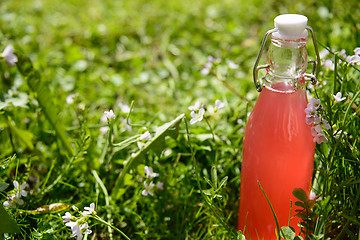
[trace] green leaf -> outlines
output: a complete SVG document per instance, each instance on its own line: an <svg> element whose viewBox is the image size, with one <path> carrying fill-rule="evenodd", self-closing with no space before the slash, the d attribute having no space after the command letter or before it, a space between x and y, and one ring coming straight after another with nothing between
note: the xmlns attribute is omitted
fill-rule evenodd
<svg viewBox="0 0 360 240"><path fill-rule="evenodd" d="M202 134L198 133L200 134L196 134L194 137L198 139L200 141L212 140L213 139L213 135L211 133L207 134ZM215 139L216 141L220 141L221 139L216 135L215 134Z"/></svg>
<svg viewBox="0 0 360 240"><path fill-rule="evenodd" d="M292 240L294 239L296 234L295 235L295 231L294 228L287 226L283 226L285 227L282 227L280 232L280 236L286 240Z"/></svg>
<svg viewBox="0 0 360 240"><path fill-rule="evenodd" d="M43 205L34 210L21 210L23 211L30 214L44 214L55 213L63 211L69 208L70 206L70 205L62 203L52 203L54 204L47 205Z"/></svg>
<svg viewBox="0 0 360 240"><path fill-rule="evenodd" d="M220 182L218 187L219 189L223 187L226 183L228 179L228 176L225 176Z"/></svg>
<svg viewBox="0 0 360 240"><path fill-rule="evenodd" d="M179 125L181 121L185 116L185 114L181 114L171 122L166 123L159 127L157 129L154 137L146 143L144 147L139 150L135 155L127 161L122 171L116 181L113 192L113 197L116 198L116 193L120 187L122 187L126 173L131 169L136 167L145 157L148 151L151 149L157 154L165 149L165 137L168 136L175 138L178 136L178 131Z"/></svg>
<svg viewBox="0 0 360 240"><path fill-rule="evenodd" d="M313 234L312 237L313 235L314 239L319 240L324 238L324 234L319 234L317 235ZM302 239L301 238L301 240L302 240Z"/></svg>
<svg viewBox="0 0 360 240"><path fill-rule="evenodd" d="M124 184L125 186L132 185L134 183L133 176L130 174L126 173L124 179Z"/></svg>
<svg viewBox="0 0 360 240"><path fill-rule="evenodd" d="M21 74L26 80L29 87L36 95L37 100L45 116L52 126L67 152L70 156L73 155L73 149L71 145L70 140L66 137L66 133L65 128L59 120L58 115L58 111L56 110L52 95L50 90L45 82L41 81L41 77L39 71L35 70L30 59L26 56L20 52L16 52L18 59L17 65L18 69Z"/></svg>
<svg viewBox="0 0 360 240"><path fill-rule="evenodd" d="M206 195L211 196L212 194L212 189L205 189L207 190L202 190L202 192Z"/></svg>
<svg viewBox="0 0 360 240"><path fill-rule="evenodd" d="M306 204L307 204L308 208L310 208L310 209L314 207L316 203L316 200L308 200Z"/></svg>
<svg viewBox="0 0 360 240"><path fill-rule="evenodd" d="M211 175L212 181L216 190L218 188L218 184L217 171L215 166L213 166L211 170Z"/></svg>
<svg viewBox="0 0 360 240"><path fill-rule="evenodd" d="M19 139L20 143L24 145L27 148L31 150L35 149L32 143L33 135L31 132L17 128L15 124L11 119L9 122L8 120L8 125L11 130L12 133Z"/></svg>
<svg viewBox="0 0 360 240"><path fill-rule="evenodd" d="M16 222L10 217L4 208L2 204L0 204L0 234L5 233L19 233L20 231L19 227L18 227Z"/></svg>
<svg viewBox="0 0 360 240"><path fill-rule="evenodd" d="M141 175L145 175L145 170L144 169L145 165L143 164L138 164L137 169L136 167L137 172Z"/></svg>
<svg viewBox="0 0 360 240"><path fill-rule="evenodd" d="M13 155L1 160L0 161L0 166L1 168L5 168L12 162L16 160L16 154L13 154Z"/></svg>
<svg viewBox="0 0 360 240"><path fill-rule="evenodd" d="M301 188L295 188L292 193L296 198L303 202L306 202L308 199L308 197L305 191Z"/></svg>
<svg viewBox="0 0 360 240"><path fill-rule="evenodd" d="M160 157L166 143L165 139L164 137L160 137L158 140L153 142L152 147L151 149L155 152L158 157Z"/></svg>
<svg viewBox="0 0 360 240"><path fill-rule="evenodd" d="M4 183L0 183L0 192L4 191L9 185L10 184Z"/></svg>
<svg viewBox="0 0 360 240"><path fill-rule="evenodd" d="M302 207L300 208L305 208L305 206L304 202L296 201L295 204L295 206Z"/></svg>
<svg viewBox="0 0 360 240"><path fill-rule="evenodd" d="M19 52L16 52L16 56L18 57L17 67L21 75L26 76L28 75L34 70L33 65L30 59L23 54Z"/></svg>
<svg viewBox="0 0 360 240"><path fill-rule="evenodd" d="M215 188L213 181L212 183L208 178L204 177L204 180L210 185L212 189L216 190L216 186Z"/></svg>
<svg viewBox="0 0 360 240"><path fill-rule="evenodd" d="M264 189L262 187L259 181L257 181L259 186L267 200L268 203L270 207L274 217L276 225L276 231L279 232L280 232L280 229L277 217L273 207L270 201L270 200L266 194Z"/></svg>
<svg viewBox="0 0 360 240"><path fill-rule="evenodd" d="M296 216L301 219L303 220L307 220L308 218L308 217L307 213L303 212L300 212L295 215Z"/></svg>
<svg viewBox="0 0 360 240"><path fill-rule="evenodd" d="M118 189L115 193L114 191L113 194L115 197L115 199L118 199L126 192L126 188L122 188Z"/></svg>

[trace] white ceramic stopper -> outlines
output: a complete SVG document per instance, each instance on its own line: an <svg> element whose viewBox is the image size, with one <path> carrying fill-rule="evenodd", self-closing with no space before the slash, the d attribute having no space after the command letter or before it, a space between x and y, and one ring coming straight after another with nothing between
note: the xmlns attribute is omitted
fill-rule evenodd
<svg viewBox="0 0 360 240"><path fill-rule="evenodd" d="M308 21L307 17L302 15L296 14L283 14L285 15L280 15L275 18L274 20L275 28L278 29L279 34L284 36L297 37L301 37L303 36L307 26L307 21Z"/></svg>

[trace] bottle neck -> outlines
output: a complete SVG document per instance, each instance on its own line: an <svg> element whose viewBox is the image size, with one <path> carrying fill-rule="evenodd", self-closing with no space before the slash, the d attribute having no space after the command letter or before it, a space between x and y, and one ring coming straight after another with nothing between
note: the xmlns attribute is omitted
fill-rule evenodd
<svg viewBox="0 0 360 240"><path fill-rule="evenodd" d="M304 88L305 83L304 78L307 68L307 52L306 48L307 36L307 32L300 38L294 39L285 38L276 32L271 35L271 44L268 51L267 58L267 62L269 66L267 69L267 73L264 80L265 87L274 91L287 92L293 92L300 88Z"/></svg>

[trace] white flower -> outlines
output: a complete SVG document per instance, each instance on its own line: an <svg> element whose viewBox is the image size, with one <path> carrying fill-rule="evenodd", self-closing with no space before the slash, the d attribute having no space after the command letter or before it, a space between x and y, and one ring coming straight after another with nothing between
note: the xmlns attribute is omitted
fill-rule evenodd
<svg viewBox="0 0 360 240"><path fill-rule="evenodd" d="M10 196L9 194L8 199L9 200L6 200L3 204L4 206L11 207L15 208L17 203L20 205L23 205L24 201L23 203L23 200L16 198L16 196L14 195Z"/></svg>
<svg viewBox="0 0 360 240"><path fill-rule="evenodd" d="M323 59L330 53L326 48L322 50L319 52L319 56L322 60Z"/></svg>
<svg viewBox="0 0 360 240"><path fill-rule="evenodd" d="M342 97L342 94L343 93L339 92L335 95L333 95L334 98L336 102L340 102L346 99L346 97Z"/></svg>
<svg viewBox="0 0 360 240"><path fill-rule="evenodd" d="M215 109L219 109L224 108L225 104L218 99L218 100L215 101Z"/></svg>
<svg viewBox="0 0 360 240"><path fill-rule="evenodd" d="M329 68L329 69L333 70L335 69L335 65L331 59L327 59L323 61L322 64L325 68Z"/></svg>
<svg viewBox="0 0 360 240"><path fill-rule="evenodd" d="M18 198L22 196L26 197L27 195L27 191L23 190L27 187L28 187L28 184L26 182L22 183L19 187L19 183L15 180L14 179L13 184L17 192L16 195L17 199Z"/></svg>
<svg viewBox="0 0 360 240"><path fill-rule="evenodd" d="M308 107L311 106L312 106L316 109L317 109L319 108L321 104L321 100L320 99L312 98L311 98L309 102Z"/></svg>
<svg viewBox="0 0 360 240"><path fill-rule="evenodd" d="M156 186L158 189L163 190L163 187L164 183L162 182L158 182Z"/></svg>
<svg viewBox="0 0 360 240"><path fill-rule="evenodd" d="M241 119L237 119L237 124L242 125L244 124L244 121Z"/></svg>
<svg viewBox="0 0 360 240"><path fill-rule="evenodd" d="M109 110L111 111L104 111L104 116L109 120L115 119L115 115L113 111L114 110Z"/></svg>
<svg viewBox="0 0 360 240"><path fill-rule="evenodd" d="M139 139L142 140L147 140L151 138L150 132L148 131L145 132L145 133L141 135Z"/></svg>
<svg viewBox="0 0 360 240"><path fill-rule="evenodd" d="M74 98L78 96L78 93L74 93L76 94L71 94L67 96L66 100L67 104L72 104L74 102Z"/></svg>
<svg viewBox="0 0 360 240"><path fill-rule="evenodd" d="M15 208L17 204L19 205L23 205L24 203L25 202L21 199L20 199L22 196L25 197L27 196L27 191L23 190L27 187L28 187L28 184L25 182L20 185L19 184L16 180L13 181L14 189L14 194L8 196L8 200L3 203L4 206L8 206L13 207Z"/></svg>
<svg viewBox="0 0 360 240"><path fill-rule="evenodd" d="M86 222L83 224L79 225L81 221L81 218L79 221L75 222L71 221L66 223L65 225L71 228L72 232L71 238L77 236L77 240L82 240L83 236L82 234L90 234L93 232L87 227L89 227L87 222Z"/></svg>
<svg viewBox="0 0 360 240"><path fill-rule="evenodd" d="M338 53L339 55L340 56L344 58L346 58L346 51L347 50L343 49Z"/></svg>
<svg viewBox="0 0 360 240"><path fill-rule="evenodd" d="M329 128L330 130L330 126L327 121L327 120L323 119L319 124L324 128L328 130Z"/></svg>
<svg viewBox="0 0 360 240"><path fill-rule="evenodd" d="M125 126L125 128L127 131L131 131L132 129L133 128L129 125L130 123L131 125L131 120L129 117L128 119L124 118L120 118L121 124L122 122ZM128 125L128 121L129 123Z"/></svg>
<svg viewBox="0 0 360 240"><path fill-rule="evenodd" d="M18 60L17 56L13 53L14 51L14 49L12 45L7 45L9 46L6 46L1 55L5 58L5 60L9 65L14 66L15 64Z"/></svg>
<svg viewBox="0 0 360 240"><path fill-rule="evenodd" d="M106 135L109 130L109 126L103 126L105 127L100 127L99 129L102 135Z"/></svg>
<svg viewBox="0 0 360 240"><path fill-rule="evenodd" d="M346 57L346 60L351 64L355 64L359 65L360 63L360 47L358 47L354 49L354 51L355 55L349 56Z"/></svg>
<svg viewBox="0 0 360 240"><path fill-rule="evenodd" d="M72 232L71 238L72 237L78 236L77 237L77 239L80 240L84 237L82 236L80 227L77 222L75 222L69 221L71 222L67 222L65 225L71 228Z"/></svg>
<svg viewBox="0 0 360 240"><path fill-rule="evenodd" d="M320 99L311 98L309 102L306 109L305 108L306 118L306 124L310 125L314 124L312 128L311 127L312 134L314 138L313 141L319 144L323 142L328 142L328 140L324 135L321 128L330 129L330 125L328 124L327 120L323 119L318 115L318 111L320 111L320 106L321 102Z"/></svg>
<svg viewBox="0 0 360 240"><path fill-rule="evenodd" d="M307 105L309 106L305 109L306 117L306 124L310 125L318 120L318 116L316 112L316 109L311 105Z"/></svg>
<svg viewBox="0 0 360 240"><path fill-rule="evenodd" d="M309 199L311 200L313 200L318 196L314 193L316 192L311 191L310 194Z"/></svg>
<svg viewBox="0 0 360 240"><path fill-rule="evenodd" d="M188 109L192 111L196 111L199 110L201 104L200 101L195 101L197 102L193 105L195 106L189 106Z"/></svg>
<svg viewBox="0 0 360 240"><path fill-rule="evenodd" d="M355 55L360 55L360 47L356 47L354 50Z"/></svg>
<svg viewBox="0 0 360 240"><path fill-rule="evenodd" d="M348 133L344 131L344 132L341 130L337 130L339 131L334 132L334 137L335 139L339 139L339 138L343 132L343 136L344 134L346 136Z"/></svg>
<svg viewBox="0 0 360 240"><path fill-rule="evenodd" d="M66 223L70 221L70 218L73 216L68 212L67 211L63 217L62 215L63 221L64 222Z"/></svg>
<svg viewBox="0 0 360 240"><path fill-rule="evenodd" d="M9 200L5 201L3 204L3 206L10 207L16 207L14 206L13 206Z"/></svg>
<svg viewBox="0 0 360 240"><path fill-rule="evenodd" d="M82 234L87 234L87 235L92 233L93 232L89 229L87 228L89 227L87 222L86 222L80 226L80 230L84 233ZM85 228L85 232L84 230Z"/></svg>
<svg viewBox="0 0 360 240"><path fill-rule="evenodd" d="M204 67L201 71L202 74L205 75L209 74L211 70L212 66L212 62L209 62L205 64Z"/></svg>
<svg viewBox="0 0 360 240"><path fill-rule="evenodd" d="M322 131L316 131L319 130L315 128L317 127L312 127L312 134L314 137L313 141L319 144L323 142L327 143L328 141L328 140L324 135Z"/></svg>
<svg viewBox="0 0 360 240"><path fill-rule="evenodd" d="M100 119L101 122L103 123L107 123L107 117L103 114Z"/></svg>
<svg viewBox="0 0 360 240"><path fill-rule="evenodd" d="M328 139L322 134L324 133L321 133L317 134L314 138L314 142L319 143L317 144L321 144L323 142L327 143L328 141Z"/></svg>
<svg viewBox="0 0 360 240"><path fill-rule="evenodd" d="M214 62L214 57L210 55L207 57L208 62Z"/></svg>
<svg viewBox="0 0 360 240"><path fill-rule="evenodd" d="M201 74L206 75L208 75L210 72L210 68L206 67L205 67L201 70Z"/></svg>
<svg viewBox="0 0 360 240"><path fill-rule="evenodd" d="M360 62L360 56L358 55L352 55L354 56L349 56L345 59L351 64L358 64L359 66Z"/></svg>
<svg viewBox="0 0 360 240"><path fill-rule="evenodd" d="M330 126L327 121L328 120L322 119L318 122L315 122L314 129L315 127L315 129L318 133L322 132L322 128L324 128L328 130L329 128L330 130Z"/></svg>
<svg viewBox="0 0 360 240"><path fill-rule="evenodd" d="M202 108L200 109L198 114L196 113L194 112L196 111L192 111L190 115L191 115L192 119L190 120L190 124L193 124L202 120L203 118L204 112L205 114L205 110L206 109Z"/></svg>
<svg viewBox="0 0 360 240"><path fill-rule="evenodd" d="M149 195L153 196L153 192L151 191L154 186L154 183L152 182L150 182L149 186L145 181L144 183L144 187L146 188L142 191L142 195L145 196Z"/></svg>
<svg viewBox="0 0 360 240"><path fill-rule="evenodd" d="M73 232L73 235L75 231L72 229L76 229L74 230L79 229L80 230L79 226L78 226L77 222L71 221L67 221L65 225L69 227L70 227Z"/></svg>
<svg viewBox="0 0 360 240"><path fill-rule="evenodd" d="M313 134L313 136L315 136L319 133L322 133L322 128L320 124L317 124L313 126L315 131Z"/></svg>
<svg viewBox="0 0 360 240"><path fill-rule="evenodd" d="M158 173L154 173L152 167L145 166L144 169L145 175L146 173L146 178L154 178L159 176L159 175Z"/></svg>
<svg viewBox="0 0 360 240"><path fill-rule="evenodd" d="M96 204L92 203L91 202L90 207L85 207L83 208L87 211L83 211L82 214L83 216L92 215L96 214L95 209L95 205Z"/></svg>
<svg viewBox="0 0 360 240"><path fill-rule="evenodd" d="M118 103L119 108L120 108L123 113L129 113L130 111L130 107L127 105L120 102L121 103Z"/></svg>
<svg viewBox="0 0 360 240"><path fill-rule="evenodd" d="M226 61L228 65L229 68L231 69L235 69L239 68L239 65L234 63L234 62L228 59L226 59Z"/></svg>

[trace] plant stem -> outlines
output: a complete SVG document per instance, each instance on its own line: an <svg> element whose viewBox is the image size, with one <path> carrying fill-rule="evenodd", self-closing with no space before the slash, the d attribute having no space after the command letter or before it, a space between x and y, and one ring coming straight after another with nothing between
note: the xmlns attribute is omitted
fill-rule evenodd
<svg viewBox="0 0 360 240"><path fill-rule="evenodd" d="M105 221L98 216L97 215L95 216L91 216L100 222L104 224L118 232L126 239L129 240L131 240L126 234L119 229L114 226L111 224Z"/></svg>
<svg viewBox="0 0 360 240"><path fill-rule="evenodd" d="M107 209L107 216L109 222L112 218L111 215L111 211L109 210L110 204L108 192L105 186L95 170L93 170L91 171L97 182L100 186L104 194L105 198L105 202ZM108 230L110 239L114 239L113 238L112 230L110 226L108 226Z"/></svg>
<svg viewBox="0 0 360 240"><path fill-rule="evenodd" d="M209 201L206 195L204 194L201 186L199 173L197 169L197 165L194 151L191 144L190 135L189 131L186 116L185 118L185 122L187 137L188 142L191 154L191 159L192 159L195 170L197 183L198 187L199 187L200 193L204 200L208 208L215 217L232 236L233 237L236 239L237 235L237 233L234 233L234 231L219 215L214 209L214 208L210 202Z"/></svg>
<svg viewBox="0 0 360 240"><path fill-rule="evenodd" d="M354 104L355 101L358 97L360 93L360 91L358 91L354 96L352 100L349 104L344 115L343 121L342 125L343 125L342 127L346 126L345 125L346 118L349 112L350 107Z"/></svg>
<svg viewBox="0 0 360 240"><path fill-rule="evenodd" d="M278 236L278 240L281 240L280 235L280 229L276 214L270 201L264 190L261 185L259 181L258 180L258 184L266 198L270 206L272 212L275 219L275 221L277 228Z"/></svg>
<svg viewBox="0 0 360 240"><path fill-rule="evenodd" d="M218 164L218 146L216 141L215 136L214 130L211 125L208 118L205 117L205 120L210 129L212 136L215 146L215 166L219 165Z"/></svg>
<svg viewBox="0 0 360 240"><path fill-rule="evenodd" d="M253 103L250 100L243 96L228 83L223 79L216 74L215 72L211 70L210 73L212 75L217 79L227 88L237 96L241 99L245 101L252 107L254 107Z"/></svg>

